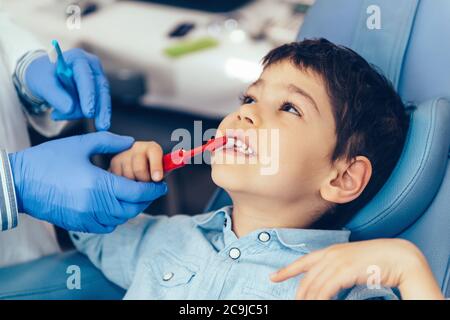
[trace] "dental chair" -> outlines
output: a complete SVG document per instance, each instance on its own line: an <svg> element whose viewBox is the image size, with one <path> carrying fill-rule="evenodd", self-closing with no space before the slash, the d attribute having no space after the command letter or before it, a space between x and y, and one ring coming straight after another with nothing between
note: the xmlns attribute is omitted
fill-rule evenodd
<svg viewBox="0 0 450 320"><path fill-rule="evenodd" d="M417 245L425 255L444 295L450 298L450 102L450 42L444 39L450 31L450 1L422 0L317 0L306 16L298 39L323 37L353 49L379 68L391 80L405 102L414 104L407 139L398 163L387 182L374 198L348 223L347 228L352 231L352 241L384 237L391 237L408 239ZM121 299L125 291L111 283L81 254L71 251L59 255L47 257L21 265L0 269L0 298L7 299ZM81 289L67 290L66 282L68 278L67 269L71 265L81 266ZM230 203L230 199L224 191L218 189L205 210L214 210Z"/></svg>

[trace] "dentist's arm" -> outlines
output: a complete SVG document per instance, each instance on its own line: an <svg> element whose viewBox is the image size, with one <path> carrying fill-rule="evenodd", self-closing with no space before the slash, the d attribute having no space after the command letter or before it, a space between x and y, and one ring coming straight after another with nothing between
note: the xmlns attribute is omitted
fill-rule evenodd
<svg viewBox="0 0 450 320"><path fill-rule="evenodd" d="M93 165L89 158L96 154L117 153L130 148L134 140L130 137L119 136L106 132L99 132L90 134L72 137L49 142L9 155L9 162L3 151L2 163L3 167L2 181L3 201L0 200L2 219L2 229L12 228L17 220L17 211L26 213L36 218L47 221L69 230L98 233L107 233L113 231L116 226L135 216L148 206L152 201L166 193L168 187L163 183L149 183L137 182L115 175ZM17 209L13 206L17 202Z"/></svg>
<svg viewBox="0 0 450 320"><path fill-rule="evenodd" d="M7 152L0 148L0 231L8 230L16 227L18 222L18 212L12 173L11 170Z"/></svg>

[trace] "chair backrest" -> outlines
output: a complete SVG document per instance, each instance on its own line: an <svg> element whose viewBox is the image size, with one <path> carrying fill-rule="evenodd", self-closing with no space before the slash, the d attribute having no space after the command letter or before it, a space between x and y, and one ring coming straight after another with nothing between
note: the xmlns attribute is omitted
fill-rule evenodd
<svg viewBox="0 0 450 320"><path fill-rule="evenodd" d="M297 40L322 37L336 43L350 47L380 69L392 81L405 103L413 103L418 107L412 112L410 126L406 143L399 161L390 178L377 195L346 225L352 232L352 240L386 237L401 237L414 242L425 254L436 278L446 296L450 296L450 167L449 162L450 150L450 105L447 100L450 96L450 42L440 36L450 30L450 1L421 0L316 0L306 17ZM219 190L208 205L207 210L215 209L231 202L224 190Z"/></svg>

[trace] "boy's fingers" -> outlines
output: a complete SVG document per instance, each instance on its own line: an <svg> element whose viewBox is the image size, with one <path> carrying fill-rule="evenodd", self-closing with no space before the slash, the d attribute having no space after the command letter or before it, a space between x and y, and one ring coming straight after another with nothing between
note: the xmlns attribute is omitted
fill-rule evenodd
<svg viewBox="0 0 450 320"><path fill-rule="evenodd" d="M349 277L341 273L336 273L336 272L332 274L324 281L322 286L317 294L316 299L321 300L330 300L338 294L340 290L344 288L350 287L353 285L349 285Z"/></svg>
<svg viewBox="0 0 450 320"><path fill-rule="evenodd" d="M321 250L316 252L310 253L298 259L289 265L283 268L272 274L270 277L273 282L280 282L296 276L303 273L308 271L316 262L320 261L322 254Z"/></svg>
<svg viewBox="0 0 450 320"><path fill-rule="evenodd" d="M158 145L155 144L151 149L147 151L147 155L149 163L151 175L151 179L154 181L158 181L162 180L163 176L163 161L162 163L163 153L162 148Z"/></svg>
<svg viewBox="0 0 450 320"><path fill-rule="evenodd" d="M145 154L137 154L133 156L132 161L132 167L135 177L140 181L147 182L151 181L150 173L149 168L149 164L147 160L147 158Z"/></svg>
<svg viewBox="0 0 450 320"><path fill-rule="evenodd" d="M133 218L145 210L150 204L147 200L147 202L141 202L133 203L122 201L120 201L121 205L123 209L123 212L127 218L127 219L131 219Z"/></svg>
<svg viewBox="0 0 450 320"><path fill-rule="evenodd" d="M131 180L135 180L135 176L132 168L131 161L132 160L128 159L121 162L122 177L123 176Z"/></svg>
<svg viewBox="0 0 450 320"><path fill-rule="evenodd" d="M324 262L320 262L320 263L311 268L306 274L305 276L300 282L299 288L297 292L297 299L302 300L306 298L306 293L308 292L309 288L310 285L313 284L318 275L326 268L327 264Z"/></svg>
<svg viewBox="0 0 450 320"><path fill-rule="evenodd" d="M362 284L362 282L358 282L359 278L353 271L346 268L334 268L337 270L332 274L330 274L328 281L324 282L324 284L320 290L317 297L319 299L331 299L338 294L340 290L350 288L358 284Z"/></svg>
<svg viewBox="0 0 450 320"><path fill-rule="evenodd" d="M121 176L122 174L122 168L120 160L118 159L113 158L110 164L110 167L108 171L114 173L116 175Z"/></svg>
<svg viewBox="0 0 450 320"><path fill-rule="evenodd" d="M305 299L308 300L315 300L319 298L320 293L324 286L326 286L328 281L333 280L333 276L336 274L337 270L336 266L332 263L326 266L315 278L313 282L309 285L306 293L305 294Z"/></svg>

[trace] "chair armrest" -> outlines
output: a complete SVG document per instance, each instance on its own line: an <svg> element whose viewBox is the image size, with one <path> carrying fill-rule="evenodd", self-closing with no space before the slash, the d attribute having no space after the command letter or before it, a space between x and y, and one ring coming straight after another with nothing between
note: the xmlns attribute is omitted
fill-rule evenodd
<svg viewBox="0 0 450 320"><path fill-rule="evenodd" d="M49 256L36 260L18 265L0 268L0 299L58 299L83 300L122 299L126 291L107 280L104 276L89 260L85 255L75 251L69 251L62 253ZM72 265L78 266L80 271L80 289L69 289L67 286L67 280L73 273L71 272L67 273L67 268Z"/></svg>

